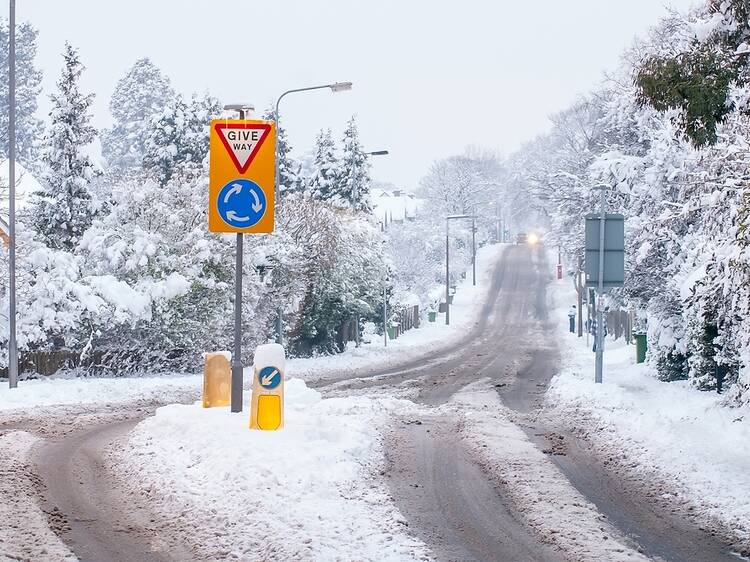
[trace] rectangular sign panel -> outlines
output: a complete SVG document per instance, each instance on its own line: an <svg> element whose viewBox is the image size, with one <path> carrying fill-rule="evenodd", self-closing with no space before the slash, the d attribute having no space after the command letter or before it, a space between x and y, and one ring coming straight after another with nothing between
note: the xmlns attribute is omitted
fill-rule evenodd
<svg viewBox="0 0 750 562"><path fill-rule="evenodd" d="M624 216L619 214L605 214L604 266L603 287L618 287L624 285ZM600 215L596 214L586 215L585 232L585 264L586 286L591 287L598 287L599 278Z"/></svg>
<svg viewBox="0 0 750 562"><path fill-rule="evenodd" d="M219 233L271 233L274 229L275 194L275 155L276 129L274 121L256 120L224 120L212 120L210 127L210 152L208 218L209 231Z"/></svg>

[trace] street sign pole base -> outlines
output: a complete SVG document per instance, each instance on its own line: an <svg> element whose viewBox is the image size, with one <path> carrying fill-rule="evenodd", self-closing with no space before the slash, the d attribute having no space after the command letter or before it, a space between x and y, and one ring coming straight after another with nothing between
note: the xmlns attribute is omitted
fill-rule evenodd
<svg viewBox="0 0 750 562"><path fill-rule="evenodd" d="M243 405L243 368L242 364L232 364L231 391L231 412L237 413L242 411Z"/></svg>

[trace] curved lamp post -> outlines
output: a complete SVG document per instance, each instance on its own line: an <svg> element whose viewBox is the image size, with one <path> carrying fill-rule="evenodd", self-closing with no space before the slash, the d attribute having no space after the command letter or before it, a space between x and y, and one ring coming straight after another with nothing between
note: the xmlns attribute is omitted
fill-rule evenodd
<svg viewBox="0 0 750 562"><path fill-rule="evenodd" d="M280 198L280 188L279 184L280 174L278 149L279 149L280 118L279 109L280 104L283 98L289 94L324 89L329 89L334 93L352 90L353 83L348 82L337 82L329 84L291 89L284 92L278 97L275 105L274 116L276 123L277 131L275 143L275 196L277 203ZM280 306L277 311L276 328L276 343L283 344L283 311Z"/></svg>

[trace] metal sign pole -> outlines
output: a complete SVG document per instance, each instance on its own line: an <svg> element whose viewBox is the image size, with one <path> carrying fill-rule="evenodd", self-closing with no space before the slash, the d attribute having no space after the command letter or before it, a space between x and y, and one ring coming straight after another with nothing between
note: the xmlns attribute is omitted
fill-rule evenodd
<svg viewBox="0 0 750 562"><path fill-rule="evenodd" d="M384 262L383 269L383 317L384 339L384 346L387 347L388 343L388 333L387 310L387 267Z"/></svg>
<svg viewBox="0 0 750 562"><path fill-rule="evenodd" d="M445 280L446 290L446 314L445 321L446 325L450 325L450 293L449 286L450 288L449 265L449 217L446 220L446 276Z"/></svg>
<svg viewBox="0 0 750 562"><path fill-rule="evenodd" d="M603 299L604 287L603 279L604 275L605 240L606 204L606 192L603 186L601 189L601 207L599 241L598 283L598 295L599 299ZM595 338L596 344L595 375L595 383L602 383L603 375L603 358L604 336L604 319L602 303L597 304L597 329Z"/></svg>
<svg viewBox="0 0 750 562"><path fill-rule="evenodd" d="M15 169L16 149L16 87L15 64L16 49L15 26L15 0L9 0L9 25L10 29L9 48L9 122L8 126L9 140L9 276L9 344L8 354L9 388L16 388L18 381L18 361L16 331L16 231L15 209L16 187Z"/></svg>
<svg viewBox="0 0 750 562"><path fill-rule="evenodd" d="M231 397L231 412L241 412L243 404L243 365L241 355L242 304L242 282L243 260L243 234L239 232L236 236L236 264L235 287L234 333L234 350L232 360Z"/></svg>
<svg viewBox="0 0 750 562"><path fill-rule="evenodd" d="M275 155L275 168L274 172L276 203L278 206L280 199L280 172L279 145L280 127L279 104L284 95L282 95L276 102L274 117L276 122L276 134L274 151ZM275 325L276 333L276 343L283 345L283 310L282 306L278 306L276 312L277 313Z"/></svg>
<svg viewBox="0 0 750 562"><path fill-rule="evenodd" d="M472 285L476 287L476 227L476 223L475 219L472 219Z"/></svg>
<svg viewBox="0 0 750 562"><path fill-rule="evenodd" d="M231 412L237 413L242 411L243 403L243 389L244 369L241 356L242 350L241 342L242 330L242 282L244 243L243 233L237 233L236 238L236 257L234 319L234 348L232 356L231 399ZM245 112L239 109L239 115L240 119L245 119Z"/></svg>

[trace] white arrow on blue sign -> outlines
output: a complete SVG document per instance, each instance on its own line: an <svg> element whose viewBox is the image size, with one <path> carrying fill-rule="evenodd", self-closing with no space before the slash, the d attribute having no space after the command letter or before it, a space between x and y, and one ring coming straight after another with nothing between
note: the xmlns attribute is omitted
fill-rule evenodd
<svg viewBox="0 0 750 562"><path fill-rule="evenodd" d="M266 197L259 185L248 179L237 179L230 182L221 189L218 195L217 205L219 214L224 221L231 226L241 228L250 228L259 222L265 213L267 206Z"/></svg>
<svg viewBox="0 0 750 562"><path fill-rule="evenodd" d="M263 368L258 375L258 379L262 387L266 389L274 389L281 383L281 374L279 370L271 365Z"/></svg>

